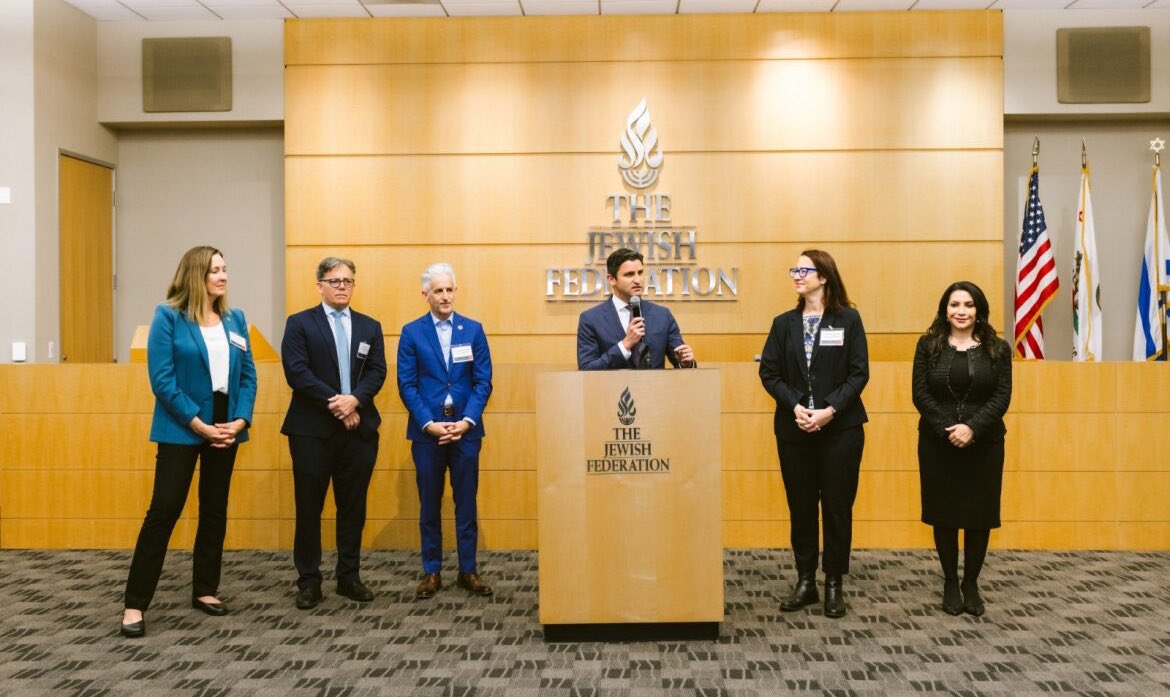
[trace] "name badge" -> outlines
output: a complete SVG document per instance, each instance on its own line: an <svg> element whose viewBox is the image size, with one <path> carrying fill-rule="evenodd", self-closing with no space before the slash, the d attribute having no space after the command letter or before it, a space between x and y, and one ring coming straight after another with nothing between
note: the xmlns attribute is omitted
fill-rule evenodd
<svg viewBox="0 0 1170 697"><path fill-rule="evenodd" d="M365 358L368 354L370 347L370 345L366 342L363 341L359 343L357 351L357 356L360 358Z"/></svg>
<svg viewBox="0 0 1170 697"><path fill-rule="evenodd" d="M463 363L473 361L473 357L472 346L469 344L451 345L451 359L452 363Z"/></svg>
<svg viewBox="0 0 1170 697"><path fill-rule="evenodd" d="M243 351L247 352L247 343L245 338L241 335L233 331L229 331L229 340L232 345Z"/></svg>
<svg viewBox="0 0 1170 697"><path fill-rule="evenodd" d="M844 340L844 328L826 328L821 330L820 335L820 346L843 346Z"/></svg>

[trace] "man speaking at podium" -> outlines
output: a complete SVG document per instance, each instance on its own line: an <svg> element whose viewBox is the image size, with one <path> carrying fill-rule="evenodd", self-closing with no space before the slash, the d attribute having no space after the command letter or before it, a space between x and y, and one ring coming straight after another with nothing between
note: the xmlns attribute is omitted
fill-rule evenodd
<svg viewBox="0 0 1170 697"><path fill-rule="evenodd" d="M668 359L675 368L695 367L694 352L683 342L678 325L668 308L640 299L645 287L643 254L624 247L611 253L606 260L607 278L613 297L580 314L577 338L577 360L579 370L663 369Z"/></svg>

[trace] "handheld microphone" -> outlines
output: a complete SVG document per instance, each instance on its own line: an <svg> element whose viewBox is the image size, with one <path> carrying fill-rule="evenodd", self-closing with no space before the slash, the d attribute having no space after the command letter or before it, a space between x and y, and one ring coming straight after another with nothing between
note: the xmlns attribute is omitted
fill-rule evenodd
<svg viewBox="0 0 1170 697"><path fill-rule="evenodd" d="M639 342L634 348L635 367L640 368L649 367L649 360L648 349L644 342ZM630 322L642 317L641 304L641 300L640 296L631 296L629 303L630 313Z"/></svg>

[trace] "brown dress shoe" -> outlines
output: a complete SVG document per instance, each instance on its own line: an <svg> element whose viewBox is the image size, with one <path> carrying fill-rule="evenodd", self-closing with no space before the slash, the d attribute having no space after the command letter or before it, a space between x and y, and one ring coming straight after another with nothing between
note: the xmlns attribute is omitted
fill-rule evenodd
<svg viewBox="0 0 1170 697"><path fill-rule="evenodd" d="M491 587L484 583L477 573L472 573L466 574L461 572L457 576L457 586L466 590L475 595L484 596L489 596L493 595L493 591Z"/></svg>
<svg viewBox="0 0 1170 697"><path fill-rule="evenodd" d="M428 599L433 597L442 587L441 578L438 572L433 574L426 574L416 589L415 597L419 599Z"/></svg>

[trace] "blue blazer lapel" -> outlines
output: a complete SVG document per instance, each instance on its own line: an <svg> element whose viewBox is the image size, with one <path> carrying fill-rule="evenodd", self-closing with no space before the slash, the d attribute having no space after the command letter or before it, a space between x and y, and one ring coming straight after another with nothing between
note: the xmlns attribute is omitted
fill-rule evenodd
<svg viewBox="0 0 1170 697"><path fill-rule="evenodd" d="M233 332L242 337L245 333L235 320L234 312L229 312L226 316L222 318L223 328L228 341L229 365L229 386L238 384L238 374L239 370L240 350L231 342L231 335ZM235 392L229 387L229 393Z"/></svg>
<svg viewBox="0 0 1170 697"><path fill-rule="evenodd" d="M187 327L192 337L193 342L199 349L205 370L210 374L209 356L207 347L202 335L202 332L198 324L192 321L183 313L179 313L183 322Z"/></svg>
<svg viewBox="0 0 1170 697"><path fill-rule="evenodd" d="M439 367L445 375L450 373L438 337L432 316L429 312L420 319L421 328L426 338L434 353ZM453 325L455 316L453 312L451 318ZM454 336L454 328L452 328L452 336Z"/></svg>
<svg viewBox="0 0 1170 697"><path fill-rule="evenodd" d="M452 327L451 342L452 346L471 343L468 338L466 330L462 322L458 318L454 311L451 316ZM455 364L453 362L449 368L449 371L455 368Z"/></svg>

